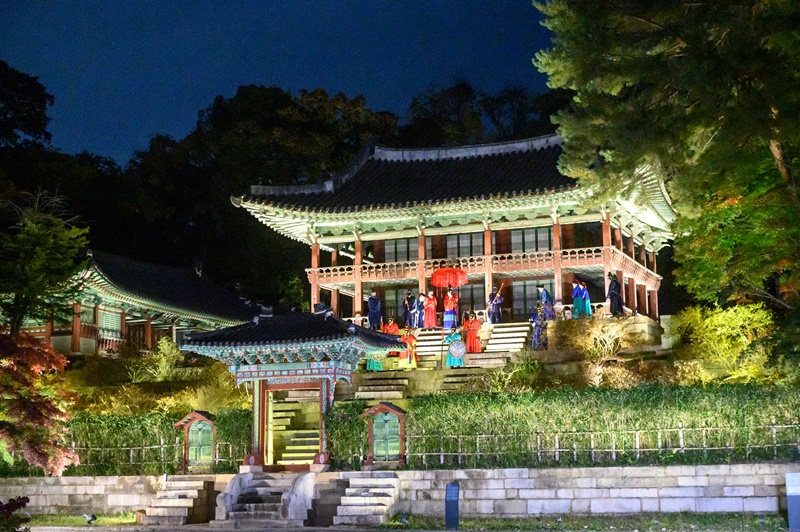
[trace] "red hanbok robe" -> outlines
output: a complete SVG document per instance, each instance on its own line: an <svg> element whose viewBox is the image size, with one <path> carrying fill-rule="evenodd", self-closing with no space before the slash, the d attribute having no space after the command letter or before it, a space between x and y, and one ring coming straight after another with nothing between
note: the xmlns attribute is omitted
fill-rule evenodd
<svg viewBox="0 0 800 532"><path fill-rule="evenodd" d="M400 338L401 341L407 344L406 352L402 353L399 359L398 368L403 369L409 369L417 367L416 361L417 359L415 348L417 340L415 336L410 333L407 330Z"/></svg>
<svg viewBox="0 0 800 532"><path fill-rule="evenodd" d="M472 353L480 353L482 348L478 332L481 327L480 321L476 318L472 318L464 321L463 327L466 332L466 342L467 352Z"/></svg>
<svg viewBox="0 0 800 532"><path fill-rule="evenodd" d="M458 301L458 294L447 294L444 298L444 312L455 310L457 309Z"/></svg>
<svg viewBox="0 0 800 532"><path fill-rule="evenodd" d="M427 296L424 303L424 315L423 328L433 328L437 326L437 313L436 315L437 302L436 298L432 296Z"/></svg>
<svg viewBox="0 0 800 532"><path fill-rule="evenodd" d="M387 324L384 324L382 328L382 332L395 335L399 335L399 328L396 322L392 322ZM397 351L392 351L387 354L387 356L392 357L398 357L401 353Z"/></svg>

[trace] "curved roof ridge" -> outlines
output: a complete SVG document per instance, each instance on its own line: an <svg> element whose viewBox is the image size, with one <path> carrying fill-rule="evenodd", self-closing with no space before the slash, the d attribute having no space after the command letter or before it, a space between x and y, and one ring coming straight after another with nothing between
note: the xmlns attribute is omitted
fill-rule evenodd
<svg viewBox="0 0 800 532"><path fill-rule="evenodd" d="M479 157L490 155L538 150L555 145L562 145L563 139L555 134L551 134L532 138L503 142L436 148L395 148L376 146L372 157L377 160L394 161L424 161Z"/></svg>

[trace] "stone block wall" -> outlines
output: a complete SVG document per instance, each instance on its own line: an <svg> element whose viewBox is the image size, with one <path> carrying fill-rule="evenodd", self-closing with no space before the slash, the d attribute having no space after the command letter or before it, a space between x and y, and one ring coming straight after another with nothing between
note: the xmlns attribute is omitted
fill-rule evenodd
<svg viewBox="0 0 800 532"><path fill-rule="evenodd" d="M618 467L543 469L397 471L400 480L398 511L427 516L444 516L445 485L456 480L460 485L460 511L463 516L521 517L550 514L627 514L643 512L734 512L775 513L786 506L784 473L800 471L800 463L784 464L759 464L695 466Z"/></svg>
<svg viewBox="0 0 800 532"><path fill-rule="evenodd" d="M76 476L72 477L33 477L0 479L0 502L13 497L26 496L31 500L24 510L32 514L67 514L100 513L113 514L138 510L147 508L158 490L163 486L164 476ZM201 475L194 478L214 481L214 492L224 491L233 474L219 474L217 475Z"/></svg>

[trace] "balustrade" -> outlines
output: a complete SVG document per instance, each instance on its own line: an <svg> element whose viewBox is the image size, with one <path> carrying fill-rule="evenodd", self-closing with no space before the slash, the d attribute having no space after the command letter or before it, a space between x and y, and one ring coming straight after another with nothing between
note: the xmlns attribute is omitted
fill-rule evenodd
<svg viewBox="0 0 800 532"><path fill-rule="evenodd" d="M603 247L596 247L594 248L582 248L562 250L561 254L562 266L563 267L585 266L592 265L603 264Z"/></svg>
<svg viewBox="0 0 800 532"><path fill-rule="evenodd" d="M464 271L467 275L478 274L482 274L485 272L484 261L484 257L479 256L473 257L450 258L434 259L424 260L424 268L426 277L431 276L435 270L443 268L458 268Z"/></svg>
<svg viewBox="0 0 800 532"><path fill-rule="evenodd" d="M383 280L392 279L401 280L416 277L418 261L405 261L403 262L377 263L375 264L365 264L361 266L362 278L363 281L372 280Z"/></svg>
<svg viewBox="0 0 800 532"><path fill-rule="evenodd" d="M491 256L492 264L492 270L496 273L543 270L553 268L553 251L543 251L541 252L526 252L497 255Z"/></svg>

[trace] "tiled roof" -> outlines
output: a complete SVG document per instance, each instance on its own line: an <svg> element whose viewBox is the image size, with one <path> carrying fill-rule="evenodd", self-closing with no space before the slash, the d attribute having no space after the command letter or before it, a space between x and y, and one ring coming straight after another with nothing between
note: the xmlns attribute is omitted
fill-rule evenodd
<svg viewBox="0 0 800 532"><path fill-rule="evenodd" d="M287 346L312 343L319 343L345 339L358 339L369 346L382 349L394 349L405 350L405 344L399 341L397 336L383 333L355 325L326 313L309 314L299 313L290 315L267 317L262 316L252 322L215 331L194 334L184 337L182 349L190 350L194 347L248 347Z"/></svg>
<svg viewBox="0 0 800 532"><path fill-rule="evenodd" d="M238 322L251 320L256 311L249 307L236 295L218 286L206 276L198 276L194 270L153 264L134 260L93 250L91 254L91 267L100 277L95 279L108 290L122 293L140 302L144 306L151 304L159 305L191 314L197 314L214 318L221 318L227 321Z"/></svg>
<svg viewBox="0 0 800 532"><path fill-rule="evenodd" d="M267 193L259 193L259 187L253 187L254 194L243 198L246 202L255 202L293 210L340 212L407 207L424 204L494 197L533 195L576 187L576 181L560 174L556 168L561 151L560 138L552 136L538 139L493 145L427 150L396 150L377 148L364 160L360 161L342 178L338 178L328 187L329 191L309 193L293 193L292 187L285 187L281 194L275 194L275 187L262 187Z"/></svg>

